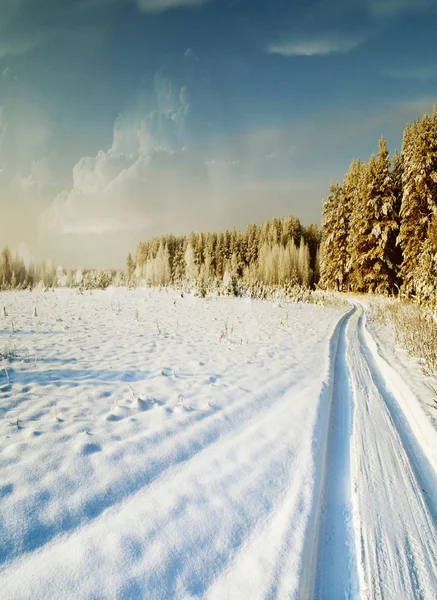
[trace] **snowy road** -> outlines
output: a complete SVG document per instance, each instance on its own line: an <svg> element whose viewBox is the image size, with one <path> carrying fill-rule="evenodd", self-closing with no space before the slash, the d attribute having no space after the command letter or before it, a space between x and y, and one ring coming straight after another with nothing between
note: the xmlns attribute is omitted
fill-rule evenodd
<svg viewBox="0 0 437 600"><path fill-rule="evenodd" d="M416 401L382 358L367 328L365 312L359 302L348 312L309 305L250 302L239 299L202 299L138 291L79 295L65 291L38 297L24 293L0 298L7 306L0 333L21 358L10 359L0 377L1 402L0 473L0 591L4 600L90 598L166 600L203 598L210 599L435 600L437 587L437 433L419 410L408 412ZM8 332L9 320L14 309L14 332Z"/></svg>
<svg viewBox="0 0 437 600"><path fill-rule="evenodd" d="M325 490L320 531L316 577L316 598L327 599L347 598L380 599L435 599L437 595L437 483L435 471L402 413L400 405L378 365L382 360L378 354L375 343L366 329L363 307L359 303L342 328L336 358L334 392L325 478Z"/></svg>

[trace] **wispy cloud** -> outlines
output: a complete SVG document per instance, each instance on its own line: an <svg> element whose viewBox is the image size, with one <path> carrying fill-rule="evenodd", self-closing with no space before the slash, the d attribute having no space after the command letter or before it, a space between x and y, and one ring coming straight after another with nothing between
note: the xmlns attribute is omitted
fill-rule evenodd
<svg viewBox="0 0 437 600"><path fill-rule="evenodd" d="M283 15L282 23L276 26L276 35L265 47L266 52L290 57L301 56L324 56L332 54L345 54L355 49L367 40L370 32L374 32L386 27L387 23L403 15L412 14L430 14L437 9L437 0L319 0L313 3L291 3Z"/></svg>
<svg viewBox="0 0 437 600"><path fill-rule="evenodd" d="M156 13L161 12L172 9L184 7L192 7L201 5L206 3L210 0L137 0L137 4L140 10L144 12Z"/></svg>
<svg viewBox="0 0 437 600"><path fill-rule="evenodd" d="M267 48L267 52L273 54L278 54L289 57L302 56L323 56L335 53L346 53L354 49L363 43L365 39L364 36L344 36L340 35L336 37L325 37L323 36L314 38L290 40L285 40L278 43L270 44Z"/></svg>

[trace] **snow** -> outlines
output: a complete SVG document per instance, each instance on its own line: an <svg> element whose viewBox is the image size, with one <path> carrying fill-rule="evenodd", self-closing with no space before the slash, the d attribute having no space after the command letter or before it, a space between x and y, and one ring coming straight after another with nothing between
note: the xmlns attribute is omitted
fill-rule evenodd
<svg viewBox="0 0 437 600"><path fill-rule="evenodd" d="M290 302L273 303L239 298L198 298L172 290L118 289L80 293L64 289L45 292L2 292L0 300L0 351L6 356L0 376L0 584L2 600L55 598L238 599L284 598L337 600L341 598L435 599L437 576L436 425L411 389L415 381L390 352L390 340L368 324L361 301L355 300L349 310Z"/></svg>
<svg viewBox="0 0 437 600"><path fill-rule="evenodd" d="M8 314L2 317L2 347L15 348L20 357L7 363L9 383L3 370L1 412L1 580L2 598L34 598L115 598L262 597L296 595L305 576L306 554L305 534L312 529L322 447L318 448L318 434L324 441L327 410L321 404L326 392L330 341L341 311L312 305L263 302L223 298L207 300L177 294L137 289L78 294L70 289L43 293L2 293L0 299Z"/></svg>
<svg viewBox="0 0 437 600"><path fill-rule="evenodd" d="M366 328L363 308L359 304L349 324L348 333L349 351L348 360L355 407L352 442L352 480L355 535L361 595L368 599L391 598L424 598L432 600L437 589L437 541L436 530L437 500L435 493L437 478L420 443L408 425L399 400L401 396L392 394L392 375L376 351L376 345Z"/></svg>

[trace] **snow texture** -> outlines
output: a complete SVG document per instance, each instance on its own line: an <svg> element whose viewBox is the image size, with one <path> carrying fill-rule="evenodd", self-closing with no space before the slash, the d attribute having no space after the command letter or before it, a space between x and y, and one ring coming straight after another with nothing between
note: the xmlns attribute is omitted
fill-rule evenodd
<svg viewBox="0 0 437 600"><path fill-rule="evenodd" d="M0 586L2 600L53 598L182 599L367 598L435 600L437 543L436 528L436 430L405 382L401 384L366 327L364 309L358 302L348 311L299 303L277 303L231 298L201 299L171 291L113 289L80 294L71 290L0 293L0 350L4 357L0 379Z"/></svg>

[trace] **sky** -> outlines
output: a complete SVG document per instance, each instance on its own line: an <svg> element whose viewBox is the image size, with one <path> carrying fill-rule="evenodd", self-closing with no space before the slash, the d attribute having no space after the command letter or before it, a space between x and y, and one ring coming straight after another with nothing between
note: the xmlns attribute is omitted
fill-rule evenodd
<svg viewBox="0 0 437 600"><path fill-rule="evenodd" d="M296 215L305 224L320 223L322 199L327 197L330 181L341 180L353 157L367 160L384 134L391 150L400 149L405 124L432 110L437 101L437 0L0 0L0 247L7 244L25 259L48 259L67 268L86 267L123 267L128 251L134 252L140 240L166 233L239 228L276 216Z"/></svg>

